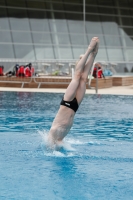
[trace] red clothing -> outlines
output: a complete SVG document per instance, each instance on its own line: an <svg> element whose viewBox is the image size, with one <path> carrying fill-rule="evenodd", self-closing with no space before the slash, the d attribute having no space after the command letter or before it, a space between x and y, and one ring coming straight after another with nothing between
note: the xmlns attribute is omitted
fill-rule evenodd
<svg viewBox="0 0 133 200"><path fill-rule="evenodd" d="M17 72L16 76L20 76L24 77L25 76L24 67L25 66L20 66Z"/></svg>
<svg viewBox="0 0 133 200"><path fill-rule="evenodd" d="M103 69L98 69L98 78L102 78L103 73L102 70Z"/></svg>
<svg viewBox="0 0 133 200"><path fill-rule="evenodd" d="M24 71L25 73L26 78L27 77L31 77L32 76L32 72L30 68L27 66Z"/></svg>
<svg viewBox="0 0 133 200"><path fill-rule="evenodd" d="M0 66L0 76L3 76L4 75L3 70L3 66Z"/></svg>
<svg viewBox="0 0 133 200"><path fill-rule="evenodd" d="M98 74L98 78L102 78L103 76L103 72L101 68L99 66L98 69L98 73L97 71L97 67L94 67L93 74L92 75L96 78Z"/></svg>

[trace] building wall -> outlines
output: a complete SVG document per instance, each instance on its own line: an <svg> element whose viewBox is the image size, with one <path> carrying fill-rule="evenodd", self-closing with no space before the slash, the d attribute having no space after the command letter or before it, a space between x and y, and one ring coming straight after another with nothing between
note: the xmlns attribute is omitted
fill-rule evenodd
<svg viewBox="0 0 133 200"><path fill-rule="evenodd" d="M100 39L100 47L97 59L101 61L121 62L125 62L133 61L133 0L57 0L0 0L0 58L9 58L37 60L48 59L77 59L81 53L83 54L93 36L98 36ZM85 2L85 16L83 12L83 2Z"/></svg>

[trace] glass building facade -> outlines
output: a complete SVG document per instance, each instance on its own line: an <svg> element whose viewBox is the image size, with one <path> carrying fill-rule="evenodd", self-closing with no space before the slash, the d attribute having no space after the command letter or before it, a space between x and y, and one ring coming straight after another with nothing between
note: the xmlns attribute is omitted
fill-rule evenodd
<svg viewBox="0 0 133 200"><path fill-rule="evenodd" d="M61 0L0 0L0 58L5 59L18 59L43 60L77 59L81 53L83 54L93 36L98 36L100 39L100 45L99 52L96 58L101 61L114 62L133 62L133 0Z"/></svg>

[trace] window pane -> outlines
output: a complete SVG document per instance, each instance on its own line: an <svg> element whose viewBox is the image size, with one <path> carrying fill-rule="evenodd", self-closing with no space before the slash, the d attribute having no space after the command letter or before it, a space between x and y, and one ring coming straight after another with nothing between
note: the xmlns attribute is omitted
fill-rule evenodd
<svg viewBox="0 0 133 200"><path fill-rule="evenodd" d="M28 8L33 8L38 9L36 8L46 9L46 3L45 3L42 1L31 1L27 0L27 2L26 3Z"/></svg>
<svg viewBox="0 0 133 200"><path fill-rule="evenodd" d="M119 0L119 6L122 7L128 7L129 5L128 6L128 1L123 0Z"/></svg>
<svg viewBox="0 0 133 200"><path fill-rule="evenodd" d="M101 46L98 51L98 53L96 57L96 61L107 61L108 60L107 57L107 52L105 48L101 48Z"/></svg>
<svg viewBox="0 0 133 200"><path fill-rule="evenodd" d="M74 45L88 45L88 41L85 34L85 37L84 35L74 34L70 34L71 39L71 43Z"/></svg>
<svg viewBox="0 0 133 200"><path fill-rule="evenodd" d="M133 49L128 49L127 48L126 53L128 57L128 60L131 61L133 61Z"/></svg>
<svg viewBox="0 0 133 200"><path fill-rule="evenodd" d="M13 41L15 43L32 43L31 34L32 33L26 32L16 32L12 31Z"/></svg>
<svg viewBox="0 0 133 200"><path fill-rule="evenodd" d="M33 35L33 39L34 43L39 43L44 44L42 43L47 44L51 44L52 43L51 38L51 37L50 33L46 33L42 32L42 33L33 32L32 35Z"/></svg>
<svg viewBox="0 0 133 200"><path fill-rule="evenodd" d="M109 46L121 46L120 37L114 36L105 36L106 45Z"/></svg>
<svg viewBox="0 0 133 200"><path fill-rule="evenodd" d="M7 8L7 12L9 17L14 18L12 17L19 18L27 18L27 11L24 9L11 8Z"/></svg>
<svg viewBox="0 0 133 200"><path fill-rule="evenodd" d="M52 40L54 44L70 44L70 39L68 34L52 34Z"/></svg>
<svg viewBox="0 0 133 200"><path fill-rule="evenodd" d="M87 33L90 34L96 35L99 34L103 34L102 27L102 23L100 21L99 16L93 15L86 15L86 20L85 24Z"/></svg>
<svg viewBox="0 0 133 200"><path fill-rule="evenodd" d="M123 35L126 35L124 36L129 35L133 36L133 28L128 28L122 27L121 31Z"/></svg>
<svg viewBox="0 0 133 200"><path fill-rule="evenodd" d="M57 19L55 20L60 19L65 19L66 17L66 13L64 12L59 12L57 11L53 12L52 10L52 18Z"/></svg>
<svg viewBox="0 0 133 200"><path fill-rule="evenodd" d="M11 36L10 32L2 31L0 31L0 42L5 42L6 43L10 42L11 43L12 42L11 37Z"/></svg>
<svg viewBox="0 0 133 200"><path fill-rule="evenodd" d="M66 15L66 19L71 20L75 20L76 23L76 20L83 20L83 14L70 13L66 13L65 17Z"/></svg>
<svg viewBox="0 0 133 200"><path fill-rule="evenodd" d="M84 54L85 50L83 47L79 46L75 47L72 48L73 51L74 59L79 60L79 58L81 54Z"/></svg>
<svg viewBox="0 0 133 200"><path fill-rule="evenodd" d="M86 0L86 4L89 5L93 5L93 3L96 7L97 3L97 0Z"/></svg>
<svg viewBox="0 0 133 200"><path fill-rule="evenodd" d="M50 31L49 28L48 19L46 19L46 13L42 11L41 12L37 11L36 12L34 11L29 11L30 22L32 31L43 31L47 32L45 31Z"/></svg>
<svg viewBox="0 0 133 200"><path fill-rule="evenodd" d="M111 8L105 7L106 8L102 7L99 7L98 10L100 14L112 14L110 15L115 14L117 14L117 10L115 8Z"/></svg>
<svg viewBox="0 0 133 200"><path fill-rule="evenodd" d="M87 13L98 13L98 7L96 6L87 6L86 4L86 8L85 8Z"/></svg>
<svg viewBox="0 0 133 200"><path fill-rule="evenodd" d="M43 20L45 19L30 19L31 27L32 31L43 31L48 32L46 31L50 32L49 28L48 21L47 19Z"/></svg>
<svg viewBox="0 0 133 200"><path fill-rule="evenodd" d="M129 47L133 47L133 37L132 37L126 36L128 37L121 38L126 42L126 46Z"/></svg>
<svg viewBox="0 0 133 200"><path fill-rule="evenodd" d="M56 59L72 59L73 58L72 54L72 50L71 47L56 47L58 48L54 48L55 53L56 57Z"/></svg>
<svg viewBox="0 0 133 200"><path fill-rule="evenodd" d="M25 7L26 5L24 0L16 0L18 1L14 0L6 0L6 2L7 6L20 7Z"/></svg>
<svg viewBox="0 0 133 200"><path fill-rule="evenodd" d="M7 16L7 13L5 8L0 8L0 30L4 29L2 30L6 29L4 30L9 30L10 28L9 29L9 24Z"/></svg>
<svg viewBox="0 0 133 200"><path fill-rule="evenodd" d="M82 12L83 10L83 5L81 4L82 5L78 4L68 4L64 3L65 12L66 11L72 12L70 11Z"/></svg>
<svg viewBox="0 0 133 200"><path fill-rule="evenodd" d="M24 45L20 44L22 45L17 44L19 45L16 44L14 45L15 49L16 58L25 59L30 59L35 60L34 50L32 45Z"/></svg>
<svg viewBox="0 0 133 200"><path fill-rule="evenodd" d="M103 28L103 30L104 34L117 35L119 35L118 26L119 25L115 22L102 22Z"/></svg>
<svg viewBox="0 0 133 200"><path fill-rule="evenodd" d="M14 55L13 46L10 44L0 44L0 57L3 58L14 58L15 56Z"/></svg>
<svg viewBox="0 0 133 200"><path fill-rule="evenodd" d="M64 32L64 33L68 32L67 21L65 20L61 20L57 19L55 20L49 20L50 26L51 33L52 32L60 32L58 33Z"/></svg>
<svg viewBox="0 0 133 200"><path fill-rule="evenodd" d="M37 60L50 59L54 59L55 57L54 58L53 47L51 46L43 46L35 45L35 51Z"/></svg>
<svg viewBox="0 0 133 200"><path fill-rule="evenodd" d="M28 19L24 18L20 19L21 18L10 18L11 26L11 30L28 30L29 32L30 29Z"/></svg>
<svg viewBox="0 0 133 200"><path fill-rule="evenodd" d="M98 0L98 4L106 6L114 6L114 4L115 0L107 0L109 1L105 0L100 1L102 0Z"/></svg>
<svg viewBox="0 0 133 200"><path fill-rule="evenodd" d="M64 10L63 3L61 2L59 3L51 3L50 8L54 10L59 10L60 11Z"/></svg>
<svg viewBox="0 0 133 200"><path fill-rule="evenodd" d="M24 30L28 31L30 30L29 23L29 19L28 21L26 10L20 9L8 9L8 12L10 17L9 20L10 18L11 28L13 30Z"/></svg>
<svg viewBox="0 0 133 200"><path fill-rule="evenodd" d="M5 4L6 6L5 0L0 0L0 5L4 6Z"/></svg>
<svg viewBox="0 0 133 200"><path fill-rule="evenodd" d="M96 22L100 21L100 19L98 15L92 14L86 14L86 21Z"/></svg>
<svg viewBox="0 0 133 200"><path fill-rule="evenodd" d="M133 24L132 23L132 19L129 17L123 17L121 18L122 22L122 25L125 26L132 26Z"/></svg>
<svg viewBox="0 0 133 200"><path fill-rule="evenodd" d="M47 19L47 16L48 12L40 10L41 11L37 10L36 11L34 10L27 10L29 18L38 19Z"/></svg>
<svg viewBox="0 0 133 200"><path fill-rule="evenodd" d="M68 25L70 33L82 33L83 35L84 31L84 25L83 21L80 21L68 20Z"/></svg>
<svg viewBox="0 0 133 200"><path fill-rule="evenodd" d="M128 0L128 4L131 9L133 6L133 1L132 0Z"/></svg>
<svg viewBox="0 0 133 200"><path fill-rule="evenodd" d="M65 3L74 3L74 4L78 3L79 4L81 3L81 0L65 0ZM62 0L60 0L62 2ZM59 1L59 0L58 0Z"/></svg>
<svg viewBox="0 0 133 200"><path fill-rule="evenodd" d="M120 9L121 16L122 15L129 15L127 16L131 15L131 11L128 9Z"/></svg>
<svg viewBox="0 0 133 200"><path fill-rule="evenodd" d="M118 48L113 48L111 49L110 47L108 50L107 48L108 56L110 61L124 61L122 49Z"/></svg>
<svg viewBox="0 0 133 200"><path fill-rule="evenodd" d="M95 35L99 34L103 34L102 29L101 23L99 22L86 22L86 29L88 34L92 34Z"/></svg>

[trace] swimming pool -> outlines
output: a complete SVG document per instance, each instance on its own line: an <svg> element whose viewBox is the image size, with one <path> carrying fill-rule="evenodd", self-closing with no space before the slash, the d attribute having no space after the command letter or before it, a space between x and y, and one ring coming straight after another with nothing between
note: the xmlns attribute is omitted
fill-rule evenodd
<svg viewBox="0 0 133 200"><path fill-rule="evenodd" d="M0 180L0 200L43 200L47 199L58 200L111 200L132 200L133 198L133 109L133 96L95 95L86 95L76 114L73 127L65 140L65 146L68 147L60 151L56 151L50 152L45 148L44 139L50 127L59 106L62 94L20 92L0 92Z"/></svg>

